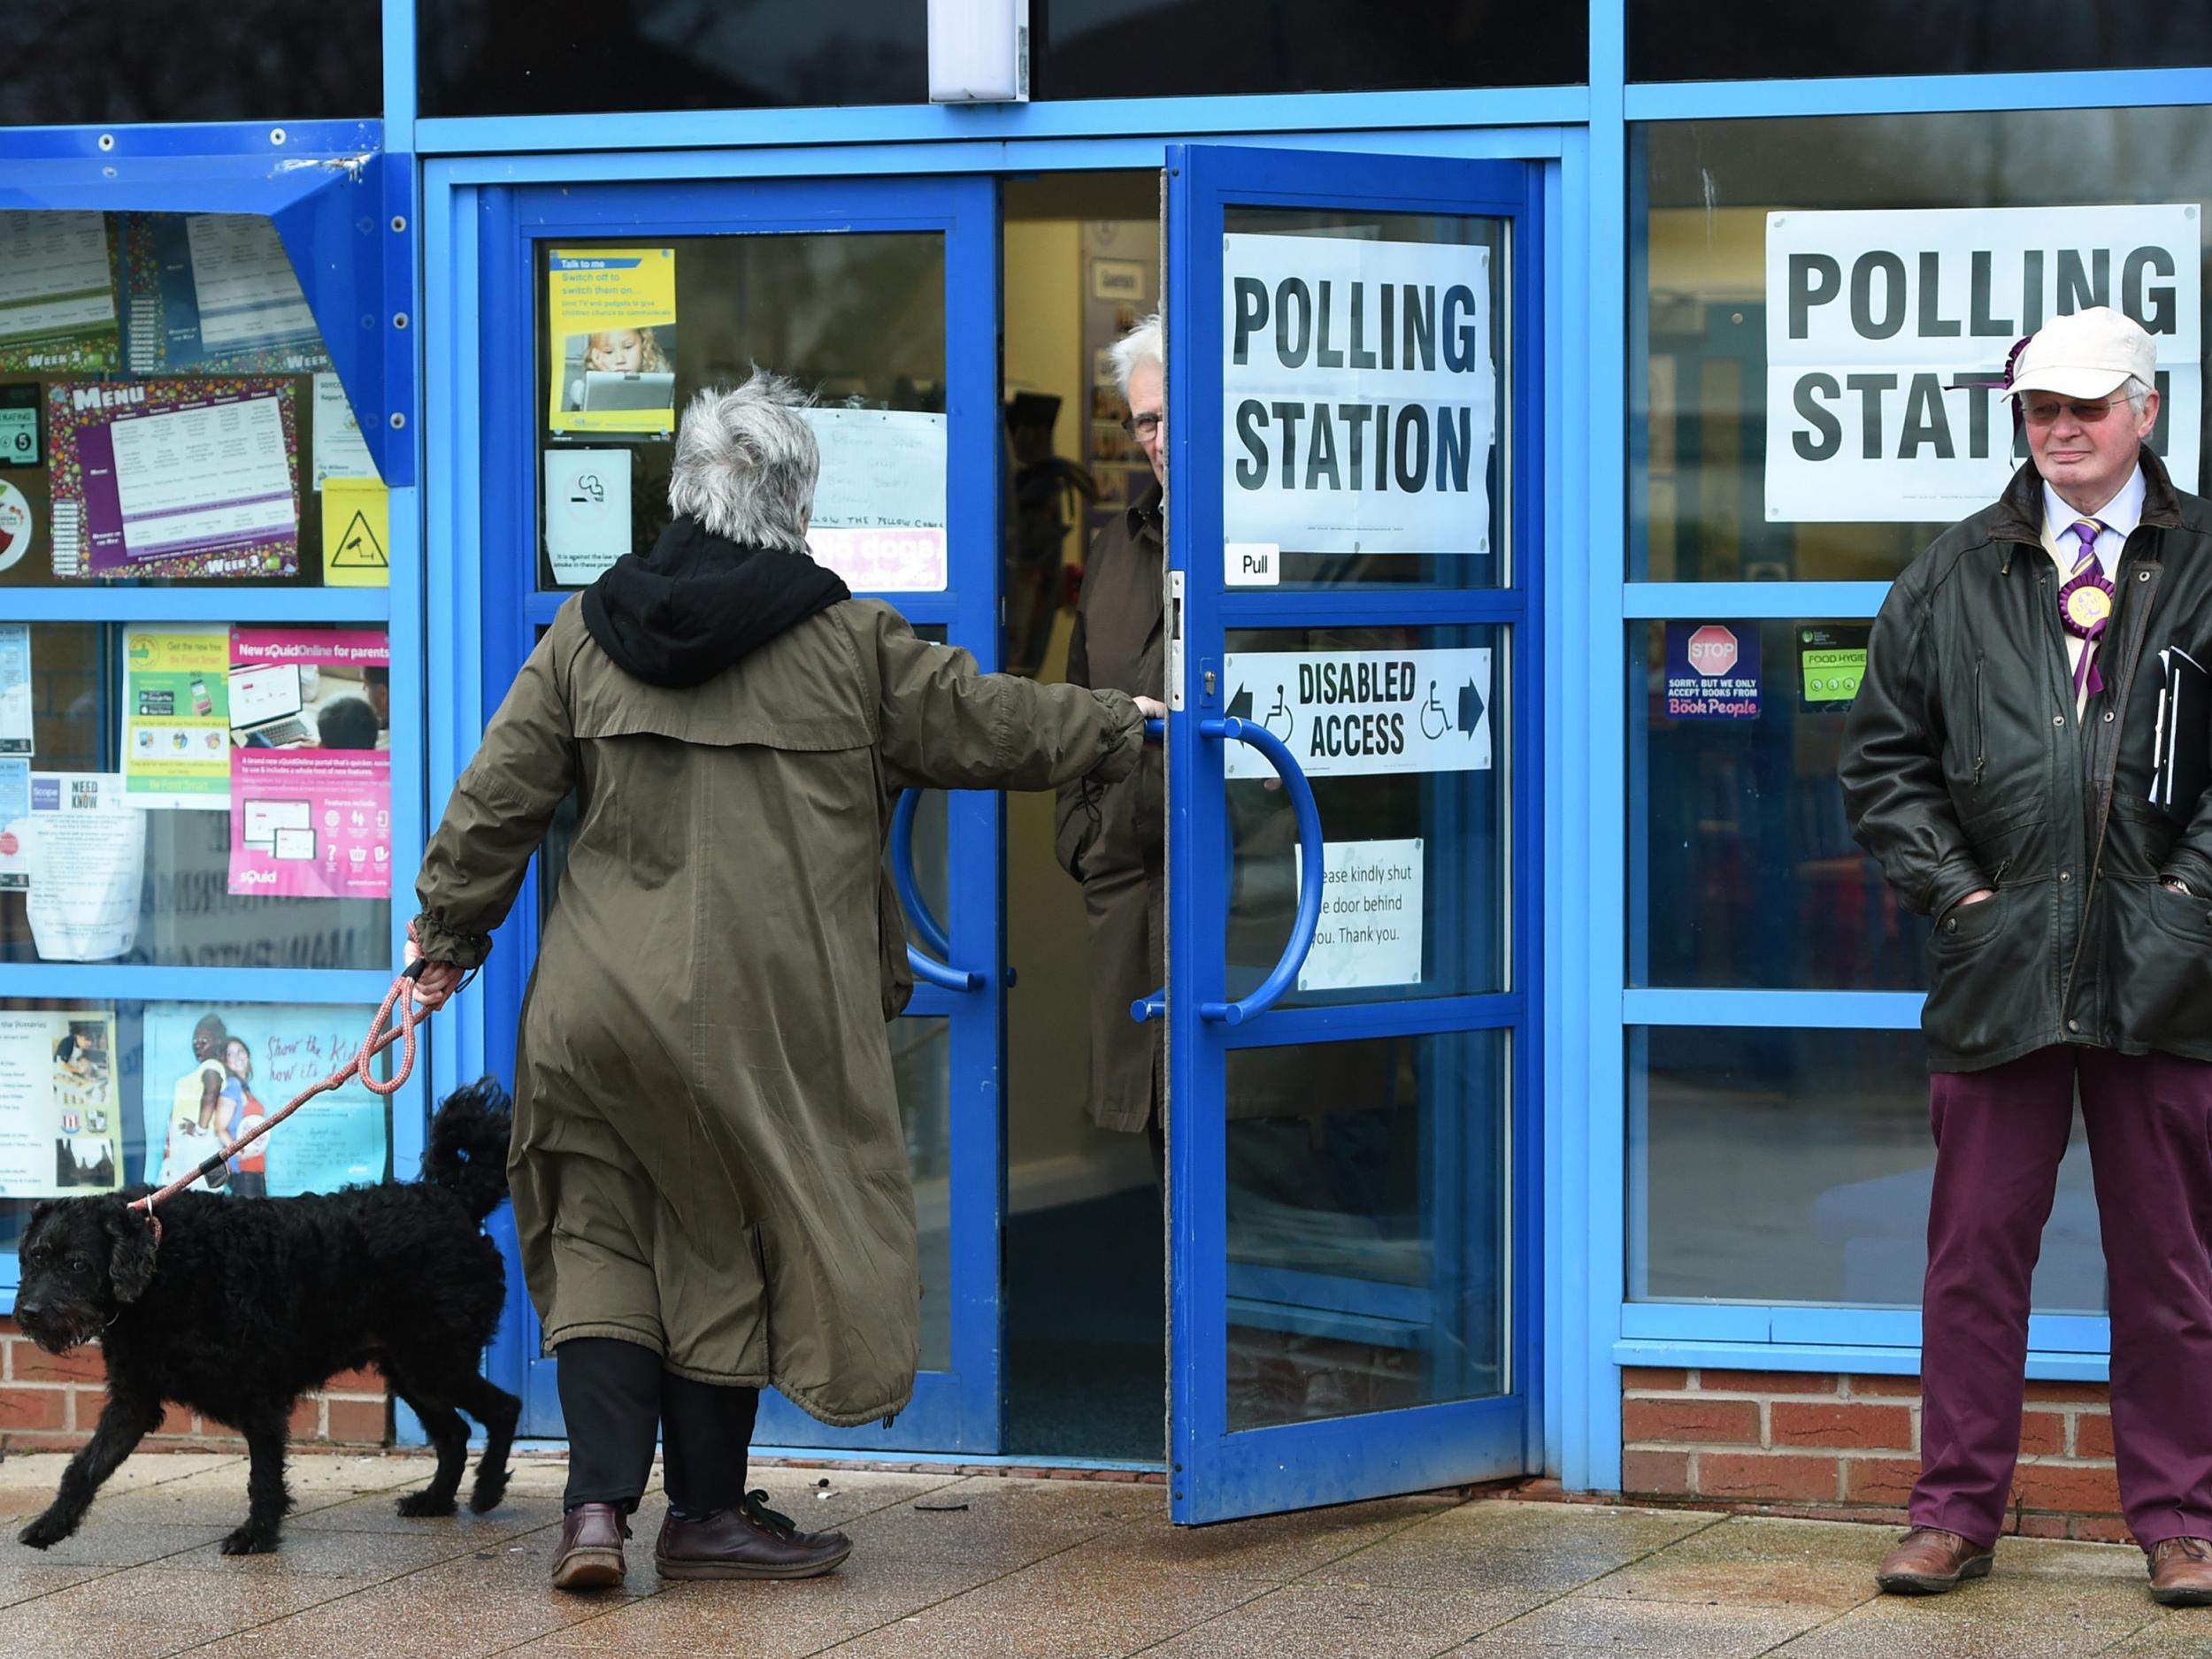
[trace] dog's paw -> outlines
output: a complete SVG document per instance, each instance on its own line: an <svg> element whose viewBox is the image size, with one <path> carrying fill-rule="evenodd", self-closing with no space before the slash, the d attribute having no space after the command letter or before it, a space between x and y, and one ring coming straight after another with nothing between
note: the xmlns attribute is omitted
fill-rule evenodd
<svg viewBox="0 0 2212 1659"><path fill-rule="evenodd" d="M76 1522L50 1510L35 1518L22 1528L18 1534L19 1541L27 1547L43 1550L68 1538L76 1529Z"/></svg>
<svg viewBox="0 0 2212 1659"><path fill-rule="evenodd" d="M400 1516L411 1517L426 1517L454 1515L457 1506L451 1494L440 1494L429 1489L420 1491L405 1494L396 1500L396 1509Z"/></svg>
<svg viewBox="0 0 2212 1659"><path fill-rule="evenodd" d="M219 1546L220 1553L227 1555L234 1555L274 1553L278 1548L278 1533L274 1528L259 1528L249 1523L240 1526L223 1539Z"/></svg>
<svg viewBox="0 0 2212 1659"><path fill-rule="evenodd" d="M509 1481L509 1471L503 1470L480 1474L472 1485L469 1505L472 1511L480 1514L488 1512L498 1506L503 1497Z"/></svg>

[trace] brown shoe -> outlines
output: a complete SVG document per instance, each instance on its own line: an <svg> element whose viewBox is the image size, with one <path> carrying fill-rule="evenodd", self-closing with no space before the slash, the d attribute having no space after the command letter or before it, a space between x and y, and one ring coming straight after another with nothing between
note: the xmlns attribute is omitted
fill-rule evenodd
<svg viewBox="0 0 2212 1659"><path fill-rule="evenodd" d="M620 1585L626 1574L622 1543L631 1532L619 1505L594 1502L580 1505L564 1514L560 1550L550 1571L553 1587L567 1591L594 1590Z"/></svg>
<svg viewBox="0 0 2212 1659"><path fill-rule="evenodd" d="M1926 1595L1946 1594L1964 1581L1986 1577L1993 1567L1993 1551L1974 1546L1960 1535L1939 1529L1923 1527L1911 1529L1878 1570L1878 1584L1886 1594Z"/></svg>
<svg viewBox="0 0 2212 1659"><path fill-rule="evenodd" d="M2166 1606L2212 1606L2212 1540L2197 1537L2177 1537L2159 1541L2147 1553L2153 1601Z"/></svg>
<svg viewBox="0 0 2212 1659"><path fill-rule="evenodd" d="M765 1491L749 1493L741 1507L715 1511L700 1520L683 1520L672 1512L664 1520L656 1545L656 1568L661 1578L683 1579L794 1579L820 1576L834 1571L850 1555L851 1540L841 1532L810 1533L799 1531L793 1520L765 1507Z"/></svg>

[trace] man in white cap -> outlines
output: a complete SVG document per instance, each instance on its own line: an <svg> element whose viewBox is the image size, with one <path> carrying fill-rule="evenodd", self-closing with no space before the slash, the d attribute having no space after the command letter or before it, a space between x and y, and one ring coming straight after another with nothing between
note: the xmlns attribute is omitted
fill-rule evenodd
<svg viewBox="0 0 2212 1659"><path fill-rule="evenodd" d="M1996 503L1945 533L1894 584L1872 632L1867 673L1850 714L1839 773L1854 830L1909 910L1935 918L1925 1030L1937 1153L1924 1301L1922 1463L1905 1538L1877 1575L1892 1594L1939 1594L1989 1571L2009 1501L2019 1447L2032 1275L2078 1093L2087 1129L2109 1282L2111 1422L2123 1507L2162 1604L2212 1604L2212 801L2202 753L2173 761L2180 799L2153 793L2164 698L2203 698L2212 660L2212 508L2175 488L2148 442L2158 418L2154 342L2133 319L2102 307L2054 319L2025 346L2009 383L2032 455Z"/></svg>

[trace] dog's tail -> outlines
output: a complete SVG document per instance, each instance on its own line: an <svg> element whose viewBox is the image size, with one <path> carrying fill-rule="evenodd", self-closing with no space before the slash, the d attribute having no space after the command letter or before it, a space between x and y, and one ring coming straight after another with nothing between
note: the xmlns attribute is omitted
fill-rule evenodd
<svg viewBox="0 0 2212 1659"><path fill-rule="evenodd" d="M432 1122L422 1163L422 1179L452 1192L480 1222L509 1194L506 1161L512 1121L511 1098L496 1079L488 1075L454 1093L442 1102Z"/></svg>

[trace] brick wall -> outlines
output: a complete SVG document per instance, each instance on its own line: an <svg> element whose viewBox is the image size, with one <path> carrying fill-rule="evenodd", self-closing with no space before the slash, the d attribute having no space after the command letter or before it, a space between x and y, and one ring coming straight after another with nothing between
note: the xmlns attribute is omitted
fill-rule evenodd
<svg viewBox="0 0 2212 1659"><path fill-rule="evenodd" d="M1773 1513L1901 1523L1918 1466L1920 1403L1917 1378L1632 1367L1623 1372L1623 1489L1636 1497L1694 1501ZM2102 1385L2029 1383L2009 1530L2033 1536L2117 1541L2129 1536L2120 1515L2107 1392Z"/></svg>
<svg viewBox="0 0 2212 1659"><path fill-rule="evenodd" d="M19 1333L12 1319L0 1318L0 1452L73 1448L89 1435L104 1402L104 1367L99 1349L86 1347L58 1356L47 1355ZM325 1391L302 1398L290 1425L294 1442L373 1447L389 1443L391 1413L385 1386L375 1371L347 1372L333 1379ZM143 1444L148 1449L243 1449L242 1440L227 1430L173 1404L158 1430Z"/></svg>

